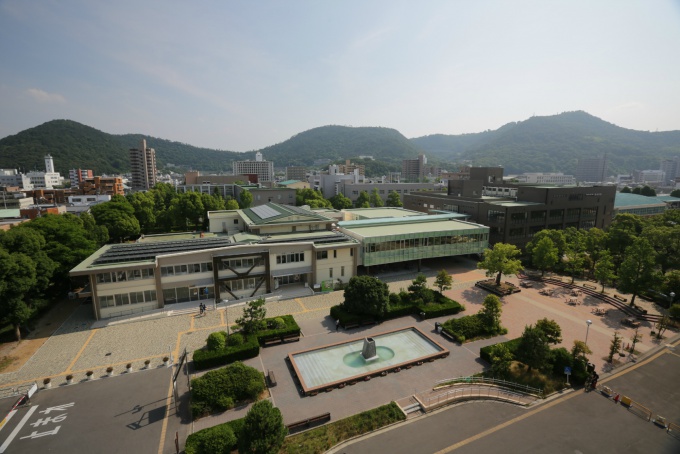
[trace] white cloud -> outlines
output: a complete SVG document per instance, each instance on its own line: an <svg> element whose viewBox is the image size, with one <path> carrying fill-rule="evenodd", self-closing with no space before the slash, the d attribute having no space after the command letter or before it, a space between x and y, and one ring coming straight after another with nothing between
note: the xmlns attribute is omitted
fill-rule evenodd
<svg viewBox="0 0 680 454"><path fill-rule="evenodd" d="M49 93L43 90L36 88L30 88L25 92L35 100L42 103L62 103L66 102L65 97L60 94L56 93Z"/></svg>

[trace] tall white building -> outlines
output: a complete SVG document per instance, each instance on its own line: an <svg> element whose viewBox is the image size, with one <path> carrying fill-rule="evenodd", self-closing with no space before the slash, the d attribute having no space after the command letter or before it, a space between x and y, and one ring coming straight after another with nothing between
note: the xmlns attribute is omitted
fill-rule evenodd
<svg viewBox="0 0 680 454"><path fill-rule="evenodd" d="M133 191L141 191L153 188L156 184L156 175L157 171L156 167L155 152L154 148L147 148L145 139L142 139L140 149L133 148L129 150L130 155L131 173L131 177L130 185Z"/></svg>
<svg viewBox="0 0 680 454"><path fill-rule="evenodd" d="M233 174L236 175L253 174L258 176L258 183L274 181L274 162L264 160L261 152L256 152L256 161L233 161Z"/></svg>
<svg viewBox="0 0 680 454"><path fill-rule="evenodd" d="M45 156L45 172L30 172L25 175L29 178L33 189L40 188L51 189L62 184L62 176L57 172L55 172L53 158L49 154Z"/></svg>

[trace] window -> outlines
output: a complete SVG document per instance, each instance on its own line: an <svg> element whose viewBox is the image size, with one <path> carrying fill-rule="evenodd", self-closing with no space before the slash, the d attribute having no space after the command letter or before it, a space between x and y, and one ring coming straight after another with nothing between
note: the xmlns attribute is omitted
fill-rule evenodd
<svg viewBox="0 0 680 454"><path fill-rule="evenodd" d="M344 277L345 275L345 267L343 266L341 266L341 277Z"/></svg>
<svg viewBox="0 0 680 454"><path fill-rule="evenodd" d="M233 223L236 225L238 225L238 219L234 219Z"/></svg>
<svg viewBox="0 0 680 454"><path fill-rule="evenodd" d="M333 250L333 258L337 258L337 250Z"/></svg>
<svg viewBox="0 0 680 454"><path fill-rule="evenodd" d="M351 248L350 251L350 256L353 257L354 255L354 248Z"/></svg>
<svg viewBox="0 0 680 454"><path fill-rule="evenodd" d="M101 308L111 307L115 306L114 297L112 296L100 296L99 299L99 303Z"/></svg>
<svg viewBox="0 0 680 454"><path fill-rule="evenodd" d="M333 278L333 268L330 268L329 271L329 277L332 278Z"/></svg>
<svg viewBox="0 0 680 454"><path fill-rule="evenodd" d="M326 250L322 251L317 251L317 260L327 259L328 257L328 251L324 251Z"/></svg>

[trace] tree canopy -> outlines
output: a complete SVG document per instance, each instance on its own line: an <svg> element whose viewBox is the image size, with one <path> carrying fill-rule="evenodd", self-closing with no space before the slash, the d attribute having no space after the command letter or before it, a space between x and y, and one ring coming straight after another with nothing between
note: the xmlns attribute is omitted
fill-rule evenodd
<svg viewBox="0 0 680 454"><path fill-rule="evenodd" d="M350 279L344 290L344 306L347 311L352 313L372 315L382 317L386 312L389 301L389 292L387 284L374 277L366 275L355 276Z"/></svg>
<svg viewBox="0 0 680 454"><path fill-rule="evenodd" d="M496 243L492 249L485 249L483 260L477 264L477 268L487 270L486 275L491 278L496 273L496 285L500 285L500 281L503 274L515 274L523 269L521 261L515 258L520 255L521 251L514 245L503 243Z"/></svg>

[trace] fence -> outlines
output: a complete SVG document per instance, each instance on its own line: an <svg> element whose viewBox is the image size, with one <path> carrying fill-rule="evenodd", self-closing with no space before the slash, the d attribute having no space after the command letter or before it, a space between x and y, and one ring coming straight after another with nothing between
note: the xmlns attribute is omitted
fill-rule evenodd
<svg viewBox="0 0 680 454"><path fill-rule="evenodd" d="M424 399L425 408L431 408L450 401L459 399L463 400L474 399L493 399L516 402L522 404L527 404L531 402L530 398L523 394L516 393L502 388L490 386L474 386L470 387L459 387L437 395Z"/></svg>
<svg viewBox="0 0 680 454"><path fill-rule="evenodd" d="M677 439L680 440L680 425L671 422L671 423L668 424L667 433Z"/></svg>
<svg viewBox="0 0 680 454"><path fill-rule="evenodd" d="M503 388L507 388L529 394L542 396L543 390L539 388L499 379L476 376L469 376L467 377L462 377L446 379L437 381L435 387L447 385L466 384L479 384L492 385Z"/></svg>
<svg viewBox="0 0 680 454"><path fill-rule="evenodd" d="M652 416L652 411L646 407L635 401L631 400L630 404L627 409L632 413L646 421L650 421Z"/></svg>
<svg viewBox="0 0 680 454"><path fill-rule="evenodd" d="M32 388L35 383L28 383L30 384L19 385L15 387L0 388L0 400L3 399L27 394L30 389Z"/></svg>

